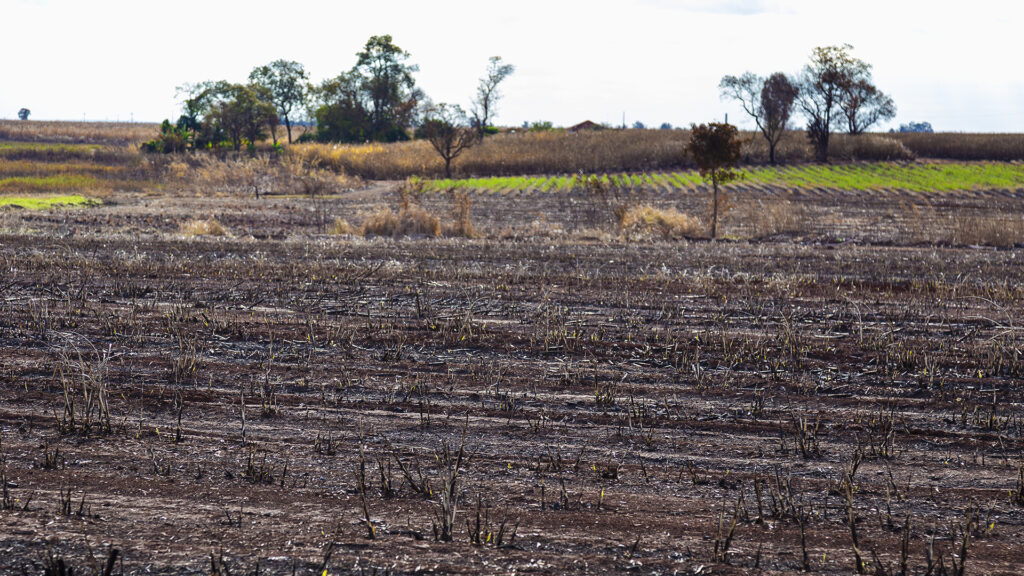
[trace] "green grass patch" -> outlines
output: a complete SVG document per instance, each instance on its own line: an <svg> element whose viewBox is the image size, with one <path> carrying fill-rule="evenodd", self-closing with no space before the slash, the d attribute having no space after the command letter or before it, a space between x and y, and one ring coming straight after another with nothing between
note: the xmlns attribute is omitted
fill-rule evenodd
<svg viewBox="0 0 1024 576"><path fill-rule="evenodd" d="M92 176L64 173L46 176L27 176L0 178L0 191L41 192L94 189L100 187L100 181Z"/></svg>
<svg viewBox="0 0 1024 576"><path fill-rule="evenodd" d="M973 191L991 189L1024 189L1024 163L873 163L838 165L818 165L812 164L776 167L743 168L739 170L744 177L730 187L755 184L788 189L827 188L846 191L874 191L888 189L897 189L918 192ZM530 191L553 192L570 190L579 184L574 178L563 176L546 177L516 176L484 178L424 180L425 191L442 191L460 189L481 192L521 192ZM606 184L630 188L655 188L685 190L692 189L706 183L695 170L649 174L605 174L598 177Z"/></svg>
<svg viewBox="0 0 1024 576"><path fill-rule="evenodd" d="M103 202L97 199L92 199L79 195L64 195L60 196L19 197L15 196L0 196L0 207L11 206L32 210L44 210L56 207L73 207L94 206L101 205Z"/></svg>

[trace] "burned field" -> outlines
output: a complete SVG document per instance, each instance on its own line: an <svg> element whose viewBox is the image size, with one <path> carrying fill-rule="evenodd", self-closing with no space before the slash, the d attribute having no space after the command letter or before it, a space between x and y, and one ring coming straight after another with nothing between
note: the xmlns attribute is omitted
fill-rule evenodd
<svg viewBox="0 0 1024 576"><path fill-rule="evenodd" d="M0 398L4 487L0 523L0 573L36 572L59 559L79 570L102 568L112 548L121 552L114 573L273 573L606 573L848 573L909 574L1015 574L1024 558L1024 441L1022 251L887 241L841 242L823 235L762 241L645 241L520 233L482 239L369 239L289 232L309 221L304 199L157 199L136 195L88 209L8 215L0 246ZM539 213L564 216L566 207L540 197L519 199L523 213L491 211L508 200L497 195L474 206L476 221L528 231ZM263 237L189 238L174 235L181 217L214 213L233 230L279 230ZM862 206L863 223L884 221L906 198L893 193ZM934 208L941 217L984 202L954 198ZM857 200L828 197L808 209Z"/></svg>

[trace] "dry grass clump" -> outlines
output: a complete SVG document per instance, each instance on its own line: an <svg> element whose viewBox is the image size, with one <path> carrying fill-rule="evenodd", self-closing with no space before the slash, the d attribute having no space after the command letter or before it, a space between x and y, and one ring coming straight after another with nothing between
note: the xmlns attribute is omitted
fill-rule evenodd
<svg viewBox="0 0 1024 576"><path fill-rule="evenodd" d="M222 224L212 218L207 219L191 219L181 224L179 229L181 234L191 237L196 236L216 236L220 237L229 235L227 231Z"/></svg>
<svg viewBox="0 0 1024 576"><path fill-rule="evenodd" d="M887 161L914 160L917 155L900 141L887 135L873 134L863 134L855 136L840 134L832 138L830 148L830 158L847 161Z"/></svg>
<svg viewBox="0 0 1024 576"><path fill-rule="evenodd" d="M994 216L966 215L951 216L950 229L948 233L949 243L956 245L981 245L997 247L1011 247L1020 244L1024 244L1024 218L1017 216L1000 215Z"/></svg>
<svg viewBox="0 0 1024 576"><path fill-rule="evenodd" d="M472 199L469 193L464 191L459 191L452 194L452 201L453 205L452 210L453 221L445 225L444 230L445 236L454 237L475 238L478 234L472 222L470 213L472 204Z"/></svg>
<svg viewBox="0 0 1024 576"><path fill-rule="evenodd" d="M389 207L385 207L370 215L363 224L362 233L366 236L383 236L387 237L418 236L437 237L441 235L442 229L439 218L417 205L409 205L396 213Z"/></svg>
<svg viewBox="0 0 1024 576"><path fill-rule="evenodd" d="M745 204L738 212L745 234L752 238L761 238L784 234L798 234L804 232L806 228L806 222L805 207L788 201L774 202L758 202Z"/></svg>
<svg viewBox="0 0 1024 576"><path fill-rule="evenodd" d="M328 233L332 235L347 235L354 234L357 230L345 219L338 217L333 222L328 229Z"/></svg>
<svg viewBox="0 0 1024 576"><path fill-rule="evenodd" d="M695 237L703 235L706 231L704 224L697 218L671 208L667 209L660 209L647 204L643 204L630 207L617 212L620 228L628 235L643 235L658 234L666 238L672 238Z"/></svg>

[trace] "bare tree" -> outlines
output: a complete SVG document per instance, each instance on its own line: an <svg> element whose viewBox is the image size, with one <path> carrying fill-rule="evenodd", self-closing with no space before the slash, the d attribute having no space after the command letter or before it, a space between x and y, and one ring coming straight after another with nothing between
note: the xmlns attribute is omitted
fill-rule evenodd
<svg viewBox="0 0 1024 576"><path fill-rule="evenodd" d="M505 64L500 56L490 57L486 75L480 79L477 89L477 94L473 104L472 113L474 126L482 136L495 113L496 105L502 96L499 90L498 86L516 70L512 64Z"/></svg>
<svg viewBox="0 0 1024 576"><path fill-rule="evenodd" d="M723 123L708 123L710 124L691 125L691 135L689 144L686 149L687 153L692 156L702 176L713 184L713 205L711 231L711 239L717 238L717 223L719 211L719 185L739 178L739 174L733 170L740 158L743 140L738 137L738 131L735 126Z"/></svg>
<svg viewBox="0 0 1024 576"><path fill-rule="evenodd" d="M847 44L841 46L816 47L812 53L811 60L804 68L798 82L799 94L797 100L808 121L807 134L815 148L816 159L822 162L827 161L830 135L835 126L841 126L844 120L849 131L856 134L883 118L892 118L895 114L895 106L890 99L875 88L871 81L871 65L848 54L853 47Z"/></svg>
<svg viewBox="0 0 1024 576"><path fill-rule="evenodd" d="M776 164L776 147L788 125L798 90L784 73L775 73L766 79L749 72L739 76L724 76L719 86L723 98L738 100L746 113L753 118L757 127L768 142L769 148L769 161L772 165Z"/></svg>
<svg viewBox="0 0 1024 576"><path fill-rule="evenodd" d="M871 83L869 73L867 76L853 80L844 90L840 103L840 108L845 118L848 132L855 135L862 133L867 129L882 120L890 120L896 116L896 107L892 98L882 92Z"/></svg>
<svg viewBox="0 0 1024 576"><path fill-rule="evenodd" d="M467 125L467 119L466 115L460 106L442 103L426 108L421 129L423 136L427 139L442 158L445 164L445 178L451 178L451 162L480 139L477 131Z"/></svg>

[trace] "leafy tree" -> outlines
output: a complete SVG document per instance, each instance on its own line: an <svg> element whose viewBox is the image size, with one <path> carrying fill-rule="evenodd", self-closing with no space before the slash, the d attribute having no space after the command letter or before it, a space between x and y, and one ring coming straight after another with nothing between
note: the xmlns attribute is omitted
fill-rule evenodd
<svg viewBox="0 0 1024 576"><path fill-rule="evenodd" d="M245 140L251 146L265 137L267 128L273 126L277 116L277 112L273 104L260 98L258 92L251 87L237 84L229 88L230 98L216 105L210 115L211 119L216 122L229 138L235 151L238 151Z"/></svg>
<svg viewBox="0 0 1024 576"><path fill-rule="evenodd" d="M302 106L307 96L307 84L308 76L301 63L281 59L274 61L267 65L253 69L249 76L250 83L265 88L268 94L267 99L277 108L277 113L284 123L287 131L288 142L292 144L292 111ZM273 140L276 144L276 133Z"/></svg>
<svg viewBox="0 0 1024 576"><path fill-rule="evenodd" d="M369 139L384 141L408 140L407 130L412 121L417 103L422 97L422 93L416 89L412 74L418 71L417 65L406 64L411 55L394 44L391 35L372 36L357 55L357 63L352 71L360 77L360 86L367 99L370 129Z"/></svg>
<svg viewBox="0 0 1024 576"><path fill-rule="evenodd" d="M473 124L482 136L486 132L492 118L495 114L496 105L502 96L498 86L515 71L514 65L503 63L501 56L494 56L489 59L489 63L484 77L480 79L477 89L477 94L472 107Z"/></svg>
<svg viewBox="0 0 1024 576"><path fill-rule="evenodd" d="M739 76L726 76L722 78L719 87L723 98L730 98L739 102L747 114L753 118L757 127L769 144L769 163L776 165L776 147L787 127L798 90L784 73L774 73L766 79L749 72Z"/></svg>
<svg viewBox="0 0 1024 576"><path fill-rule="evenodd" d="M18 116L19 120L24 120L22 121L28 120L29 116L30 116L31 112L29 109L25 108L21 108L18 112Z"/></svg>
<svg viewBox="0 0 1024 576"><path fill-rule="evenodd" d="M633 123L632 128L635 129L641 130L646 129L646 125L642 122L641 121L637 121Z"/></svg>
<svg viewBox="0 0 1024 576"><path fill-rule="evenodd" d="M890 120L896 116L896 107L892 98L882 92L870 82L870 74L866 72L866 77L854 79L849 85L844 88L843 95L840 101L840 108L845 119L847 131L852 135L860 134L873 125L882 120Z"/></svg>
<svg viewBox="0 0 1024 576"><path fill-rule="evenodd" d="M445 164L445 178L451 178L451 162L480 139L479 133L476 128L469 126L465 112L457 105L442 103L428 108L425 112L420 132L431 144L441 157Z"/></svg>
<svg viewBox="0 0 1024 576"><path fill-rule="evenodd" d="M696 163L702 177L713 184L713 204L711 229L710 233L713 240L717 237L717 223L719 211L719 186L741 177L733 169L741 157L741 147L744 141L739 138L737 127L724 123L707 123L709 124L691 125L691 138L686 150Z"/></svg>
<svg viewBox="0 0 1024 576"><path fill-rule="evenodd" d="M227 138L222 127L216 118L214 111L231 97L234 85L226 81L207 81L196 84L187 84L178 88L178 94L184 94L183 111L176 124L178 129L191 134L190 141L193 148L203 148L217 144Z"/></svg>
<svg viewBox="0 0 1024 576"><path fill-rule="evenodd" d="M371 130L369 115L360 85L361 79L355 72L347 72L323 82L315 91L316 98L320 103L314 113L317 123L317 140L322 141L359 142L366 140Z"/></svg>
<svg viewBox="0 0 1024 576"><path fill-rule="evenodd" d="M659 127L660 130L672 130L673 128L672 124L667 122L663 122Z"/></svg>

